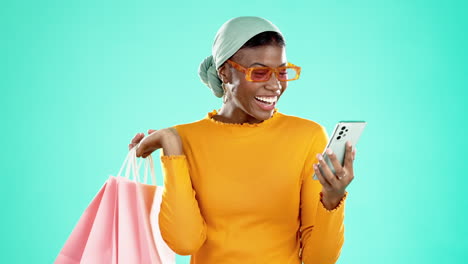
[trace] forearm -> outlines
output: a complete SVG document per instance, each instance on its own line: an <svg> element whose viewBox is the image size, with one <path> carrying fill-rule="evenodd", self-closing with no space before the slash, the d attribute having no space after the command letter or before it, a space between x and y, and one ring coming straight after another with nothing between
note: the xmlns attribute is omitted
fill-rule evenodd
<svg viewBox="0 0 468 264"><path fill-rule="evenodd" d="M173 251L181 255L189 255L193 254L199 249L206 239L206 225L199 208L192 185L185 156L161 156L164 174L164 189L159 218L159 223L162 237Z"/></svg>
<svg viewBox="0 0 468 264"><path fill-rule="evenodd" d="M336 262L340 255L344 240L344 210L347 193L345 194L335 207L332 204L333 210L329 210L320 201L317 210L315 225L307 227L302 233L302 237L304 246L302 254L302 258L305 264L321 263L322 264L331 264Z"/></svg>

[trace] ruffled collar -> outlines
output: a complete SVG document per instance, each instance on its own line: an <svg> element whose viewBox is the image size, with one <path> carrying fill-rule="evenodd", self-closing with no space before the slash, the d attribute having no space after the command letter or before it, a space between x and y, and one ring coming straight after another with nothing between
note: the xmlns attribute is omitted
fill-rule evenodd
<svg viewBox="0 0 468 264"><path fill-rule="evenodd" d="M206 119L213 123L217 125L231 127L263 127L277 119L280 113L279 113L277 108L275 108L273 113L271 117L269 119L262 121L264 122L249 124L251 123L226 123L213 119L212 117L218 114L218 111L216 109L211 112L209 112L205 118Z"/></svg>

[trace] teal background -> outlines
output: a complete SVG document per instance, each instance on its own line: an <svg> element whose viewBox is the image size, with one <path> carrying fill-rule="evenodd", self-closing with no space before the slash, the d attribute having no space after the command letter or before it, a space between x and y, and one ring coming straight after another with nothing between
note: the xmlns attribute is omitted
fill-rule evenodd
<svg viewBox="0 0 468 264"><path fill-rule="evenodd" d="M288 60L303 67L302 79L291 84L277 107L281 112L314 120L324 125L329 134L338 120L367 120L368 125L357 147L356 177L350 186L346 212L346 240L338 263L465 263L467 256L467 178L464 157L467 147L466 102L467 94L467 5L464 1L198 1L13 1L3 2L0 10L1 32L0 100L2 128L1 248L0 263L52 263L84 210L110 174L116 174L127 152L127 145L135 133L199 120L213 109L219 109L221 102L199 80L197 73L199 63L210 54L212 41L217 30L227 19L242 15L262 16L272 21L285 33ZM163 184L158 159L156 159L158 184ZM189 257L177 256L177 263L189 263Z"/></svg>

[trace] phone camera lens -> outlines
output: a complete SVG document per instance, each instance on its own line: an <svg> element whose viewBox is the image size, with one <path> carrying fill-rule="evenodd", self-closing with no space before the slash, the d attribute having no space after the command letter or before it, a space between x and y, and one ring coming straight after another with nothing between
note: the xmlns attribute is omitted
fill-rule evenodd
<svg viewBox="0 0 468 264"><path fill-rule="evenodd" d="M339 135L341 135L345 132L341 131L340 130Z"/></svg>
<svg viewBox="0 0 468 264"><path fill-rule="evenodd" d="M340 129L342 130L346 129L346 126L344 126Z"/></svg>
<svg viewBox="0 0 468 264"><path fill-rule="evenodd" d="M338 140L341 139L341 136L338 136L337 138Z"/></svg>
<svg viewBox="0 0 468 264"><path fill-rule="evenodd" d="M347 132L348 132L348 129L344 130Z"/></svg>

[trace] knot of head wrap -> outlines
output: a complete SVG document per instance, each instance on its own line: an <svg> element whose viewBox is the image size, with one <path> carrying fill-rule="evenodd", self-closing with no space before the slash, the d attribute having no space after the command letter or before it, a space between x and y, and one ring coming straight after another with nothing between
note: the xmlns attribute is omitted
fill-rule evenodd
<svg viewBox="0 0 468 264"><path fill-rule="evenodd" d="M217 72L216 66L215 66L213 57L214 56L210 55L200 64L199 71L199 75L203 83L205 83L213 92L217 97L222 97L224 93L224 91L222 87L222 82L219 78Z"/></svg>
<svg viewBox="0 0 468 264"><path fill-rule="evenodd" d="M257 34L267 31L273 31L282 34L278 28L268 20L260 17L245 16L232 19L223 24L216 34L212 49L212 55L206 58L201 64L199 68L199 75L201 79L213 92L218 97L222 97L224 93L222 86L222 82L219 78L216 70L223 65L223 63L236 53L245 43Z"/></svg>

